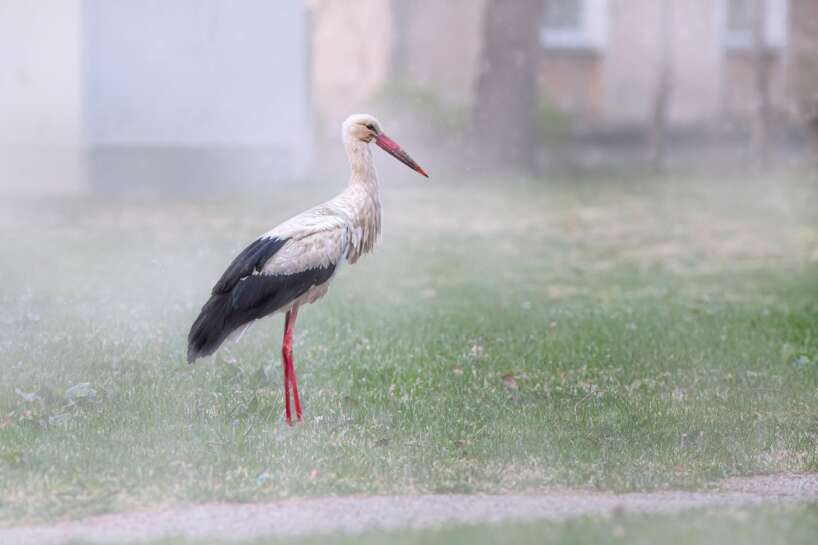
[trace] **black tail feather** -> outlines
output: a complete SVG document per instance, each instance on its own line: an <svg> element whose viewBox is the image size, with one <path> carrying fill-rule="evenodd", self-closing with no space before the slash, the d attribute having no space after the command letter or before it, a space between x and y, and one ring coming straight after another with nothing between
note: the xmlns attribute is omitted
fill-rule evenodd
<svg viewBox="0 0 818 545"><path fill-rule="evenodd" d="M230 334L244 325L273 313L290 305L313 286L320 285L328 281L332 276L335 269L333 264L303 271L289 275L253 275L243 278L227 293L214 293L203 307L198 317L192 326L188 338L188 363L213 354Z"/></svg>
<svg viewBox="0 0 818 545"><path fill-rule="evenodd" d="M232 332L245 323L259 317L246 313L238 312L231 292L241 280L261 270L265 262L279 250L289 240L272 237L262 236L251 243L236 257L213 288L211 297L203 307L198 317L192 326L188 338L188 362L192 364L197 358L211 355Z"/></svg>
<svg viewBox="0 0 818 545"><path fill-rule="evenodd" d="M187 359L188 363L192 363L199 358L213 354L236 327L231 328L229 324L231 309L230 301L231 297L230 293L213 295L203 307L198 317L193 324L188 336L188 348Z"/></svg>

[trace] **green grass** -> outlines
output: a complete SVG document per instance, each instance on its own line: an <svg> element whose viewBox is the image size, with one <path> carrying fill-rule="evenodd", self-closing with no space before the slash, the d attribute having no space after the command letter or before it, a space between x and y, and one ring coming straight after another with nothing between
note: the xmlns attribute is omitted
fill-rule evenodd
<svg viewBox="0 0 818 545"><path fill-rule="evenodd" d="M615 544L719 545L737 543L744 545L764 545L784 543L792 545L812 545L818 532L818 505L766 508L740 508L703 510L671 515L624 515L602 518L585 517L563 522L513 523L422 530L374 531L358 536L347 536L264 539L241 541L241 545L321 545L329 543L336 545L422 545L430 543L445 543L449 545L558 545ZM228 542L217 540L189 540L168 539L149 543L151 545L227 545Z"/></svg>
<svg viewBox="0 0 818 545"><path fill-rule="evenodd" d="M300 312L294 354L307 421L291 429L283 423L280 362L281 317L256 324L241 342L190 368L184 362L186 331L215 280L242 245L287 216L331 194L334 189L292 186L285 194L238 201L64 199L0 204L0 305L0 523L9 524L188 502L245 501L324 494L515 491L554 486L597 487L628 490L699 486L725 476L778 471L818 471L818 183L795 174L777 179L726 181L707 180L398 182L384 186L385 232L379 251L340 273L327 298Z"/></svg>

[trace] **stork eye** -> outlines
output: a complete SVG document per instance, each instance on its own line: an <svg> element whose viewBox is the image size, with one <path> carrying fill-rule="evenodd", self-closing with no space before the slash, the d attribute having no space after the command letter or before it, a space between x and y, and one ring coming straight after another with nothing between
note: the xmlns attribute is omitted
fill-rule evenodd
<svg viewBox="0 0 818 545"><path fill-rule="evenodd" d="M375 133L375 128L373 124L369 123L364 126Z"/></svg>

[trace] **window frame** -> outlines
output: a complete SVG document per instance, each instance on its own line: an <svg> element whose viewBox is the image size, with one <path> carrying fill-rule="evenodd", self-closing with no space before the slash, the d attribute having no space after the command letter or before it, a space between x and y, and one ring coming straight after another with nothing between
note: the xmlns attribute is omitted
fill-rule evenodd
<svg viewBox="0 0 818 545"><path fill-rule="evenodd" d="M778 51L786 48L790 37L789 21L790 7L790 0L764 0L764 25L763 34L764 48L773 51ZM722 37L721 41L724 49L728 52L741 53L751 51L754 47L753 29L741 30L728 29L730 2L738 0L720 0L719 27Z"/></svg>
<svg viewBox="0 0 818 545"><path fill-rule="evenodd" d="M609 0L576 0L579 4L579 23L576 28L554 29L547 28L544 19L540 22L539 37L541 46L547 50L600 50L607 46L609 14Z"/></svg>

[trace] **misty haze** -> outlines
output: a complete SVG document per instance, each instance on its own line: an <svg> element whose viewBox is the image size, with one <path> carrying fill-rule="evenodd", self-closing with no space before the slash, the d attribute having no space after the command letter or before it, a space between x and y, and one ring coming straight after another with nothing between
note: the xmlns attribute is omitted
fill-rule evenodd
<svg viewBox="0 0 818 545"><path fill-rule="evenodd" d="M812 0L187 0L0 0L0 465L0 544L547 543L810 543L818 533L818 2Z"/></svg>

